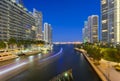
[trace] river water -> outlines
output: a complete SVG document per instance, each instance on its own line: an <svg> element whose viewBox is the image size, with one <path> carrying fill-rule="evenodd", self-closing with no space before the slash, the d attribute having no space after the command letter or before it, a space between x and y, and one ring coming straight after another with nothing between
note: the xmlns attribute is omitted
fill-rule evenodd
<svg viewBox="0 0 120 81"><path fill-rule="evenodd" d="M29 63L28 69L18 75L17 75L9 80L7 81L48 81L54 77L55 76L61 73L70 69L72 69L74 81L101 81L100 79L94 71L86 60L83 55L78 52L74 50L74 45L54 45L54 50L53 48L54 53L53 56L51 55L53 57L49 58L48 58L44 60L38 59L37 60L33 58L31 61L30 65ZM56 54L62 47L63 51L61 54L55 55L54 54Z"/></svg>

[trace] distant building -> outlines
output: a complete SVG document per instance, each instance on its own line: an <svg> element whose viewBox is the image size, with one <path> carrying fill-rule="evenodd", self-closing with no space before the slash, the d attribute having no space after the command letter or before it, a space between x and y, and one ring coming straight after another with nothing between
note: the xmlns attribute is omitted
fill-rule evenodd
<svg viewBox="0 0 120 81"><path fill-rule="evenodd" d="M44 23L44 41L48 43L52 43L52 29L50 24L46 23Z"/></svg>
<svg viewBox="0 0 120 81"><path fill-rule="evenodd" d="M9 40L11 38L16 38L18 40L22 40L20 39L27 40L33 40L35 37L35 31L31 29L35 26L35 20L33 16L31 15L33 14L28 13L27 9L20 5L16 3L16 0L0 0L0 40ZM23 0L19 0L20 2Z"/></svg>
<svg viewBox="0 0 120 81"><path fill-rule="evenodd" d="M85 28L83 28L82 31L82 40L84 44L85 42Z"/></svg>
<svg viewBox="0 0 120 81"><path fill-rule="evenodd" d="M98 19L98 15L93 15L88 17L88 21L85 21L84 24L84 28L82 29L83 35L83 41L84 43L87 42L93 43L98 42L98 21L99 23Z"/></svg>
<svg viewBox="0 0 120 81"><path fill-rule="evenodd" d="M82 30L83 41L84 43L89 42L88 35L88 22L86 20L84 23L84 28Z"/></svg>
<svg viewBox="0 0 120 81"><path fill-rule="evenodd" d="M99 22L98 24L99 20L98 15L91 15L93 16L89 16L88 20L89 22L87 23L89 23L88 27L90 32L89 31L90 38L90 42L93 43L100 41L99 40L98 36L98 32Z"/></svg>
<svg viewBox="0 0 120 81"><path fill-rule="evenodd" d="M101 0L101 8L102 8L101 10L102 18L101 17L102 21L101 19L102 26L101 30L102 34L102 42L111 43L120 43L120 0Z"/></svg>
<svg viewBox="0 0 120 81"><path fill-rule="evenodd" d="M42 17L42 13L38 11L35 9L33 11L33 15L35 19L36 31L36 40L42 40L43 36L42 38L43 35L42 34L42 19L43 21Z"/></svg>
<svg viewBox="0 0 120 81"><path fill-rule="evenodd" d="M52 28L50 23L49 26L49 32L48 30L49 34L49 42L51 45L52 41Z"/></svg>

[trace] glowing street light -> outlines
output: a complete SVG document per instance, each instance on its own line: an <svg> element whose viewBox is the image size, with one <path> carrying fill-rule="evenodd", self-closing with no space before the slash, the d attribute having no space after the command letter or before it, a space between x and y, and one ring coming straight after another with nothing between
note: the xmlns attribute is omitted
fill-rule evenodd
<svg viewBox="0 0 120 81"><path fill-rule="evenodd" d="M68 75L68 73L65 73L64 76L67 77Z"/></svg>

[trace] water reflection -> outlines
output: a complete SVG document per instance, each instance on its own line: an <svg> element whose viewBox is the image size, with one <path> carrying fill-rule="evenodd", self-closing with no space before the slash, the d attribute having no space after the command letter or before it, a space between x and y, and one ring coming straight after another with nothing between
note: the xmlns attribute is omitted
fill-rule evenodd
<svg viewBox="0 0 120 81"><path fill-rule="evenodd" d="M29 62L33 62L34 60L34 56L29 56L28 59L29 57Z"/></svg>
<svg viewBox="0 0 120 81"><path fill-rule="evenodd" d="M39 55L38 53L38 58L40 59L42 57L41 52Z"/></svg>

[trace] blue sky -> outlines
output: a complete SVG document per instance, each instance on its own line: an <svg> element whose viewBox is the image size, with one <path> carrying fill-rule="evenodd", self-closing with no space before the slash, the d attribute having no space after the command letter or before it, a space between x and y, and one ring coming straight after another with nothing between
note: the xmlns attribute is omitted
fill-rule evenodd
<svg viewBox="0 0 120 81"><path fill-rule="evenodd" d="M33 8L35 8L39 11L42 11L43 15L43 22L47 22L51 24L52 24L53 32L53 41L57 41L61 42L66 41L64 42L69 41L82 41L82 29L84 25L84 21L88 19L87 18L88 16L93 14L95 15L97 15L95 14L100 15L100 1L102 0L23 0L25 7L30 11L32 11Z"/></svg>

